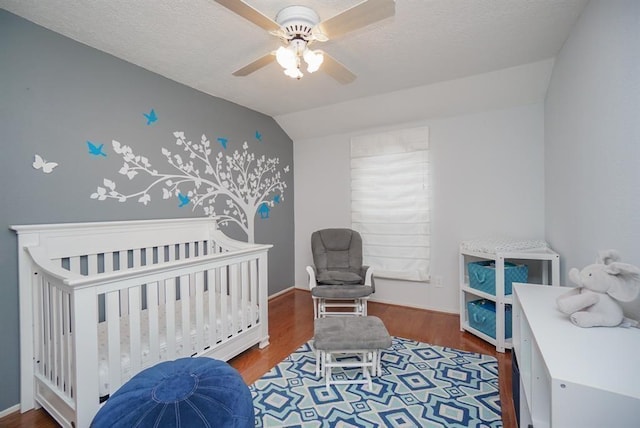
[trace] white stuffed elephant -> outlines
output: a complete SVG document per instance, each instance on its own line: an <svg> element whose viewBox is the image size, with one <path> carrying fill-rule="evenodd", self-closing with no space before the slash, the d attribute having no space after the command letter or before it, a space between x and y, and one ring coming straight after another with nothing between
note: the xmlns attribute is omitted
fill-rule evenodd
<svg viewBox="0 0 640 428"><path fill-rule="evenodd" d="M570 270L569 277L578 287L562 295L557 298L557 305L561 312L569 315L572 323L581 327L588 327L603 326L614 327L620 325L625 318L619 302L630 302L636 299L640 292L640 269L632 265L619 262L620 257L615 250L609 250L600 253L598 262L585 267L580 271L575 268Z"/></svg>

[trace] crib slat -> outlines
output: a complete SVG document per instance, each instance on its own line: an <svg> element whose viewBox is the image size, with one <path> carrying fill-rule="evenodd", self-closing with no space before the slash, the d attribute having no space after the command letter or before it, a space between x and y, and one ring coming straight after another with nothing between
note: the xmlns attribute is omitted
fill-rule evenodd
<svg viewBox="0 0 640 428"><path fill-rule="evenodd" d="M163 251L167 250L166 251L165 256L165 261L172 261L176 260L176 255L175 246L169 245L164 247Z"/></svg>
<svg viewBox="0 0 640 428"><path fill-rule="evenodd" d="M52 355L53 357L51 371L52 369L52 382L58 387L60 382L61 350L61 333L62 329L61 324L61 316L60 311L61 305L60 290L54 286L52 289L52 300L51 304L52 318L52 349L53 347Z"/></svg>
<svg viewBox="0 0 640 428"><path fill-rule="evenodd" d="M158 263L161 264L170 261L170 252L166 251L167 246L161 246L157 248L157 253ZM166 300L165 288L163 284L159 284L159 301L162 305Z"/></svg>
<svg viewBox="0 0 640 428"><path fill-rule="evenodd" d="M81 266L80 257L70 257L69 260L69 270L72 272L80 274L81 272Z"/></svg>
<svg viewBox="0 0 640 428"><path fill-rule="evenodd" d="M56 287L56 294L55 309L57 314L55 324L56 336L55 340L56 346L56 384L61 390L64 386L64 379L66 375L66 367L64 363L64 354L65 350L64 345L64 313L63 309L64 297L64 291Z"/></svg>
<svg viewBox="0 0 640 428"><path fill-rule="evenodd" d="M114 270L114 265L113 261L114 257L114 253L109 252L111 253L105 253L104 256L104 272L106 273L115 271Z"/></svg>
<svg viewBox="0 0 640 428"><path fill-rule="evenodd" d="M43 303L44 315L43 319L44 323L43 339L42 343L43 347L42 362L42 373L46 378L50 380L51 366L51 348L50 344L51 332L51 315L50 308L51 306L50 301L51 297L50 296L51 286L48 279L44 279L43 296Z"/></svg>
<svg viewBox="0 0 640 428"><path fill-rule="evenodd" d="M70 318L71 314L70 301L70 296L68 293L64 293L63 308L63 335L64 357L63 362L65 369L65 375L63 379L64 383L64 387L63 389L67 397L71 398L71 375L73 366L71 357L73 348L71 333Z"/></svg>
<svg viewBox="0 0 640 428"><path fill-rule="evenodd" d="M217 276L217 269L215 268L206 270L208 290L208 315L209 333L208 344L212 347L218 340L217 329L217 299L219 295Z"/></svg>
<svg viewBox="0 0 640 428"><path fill-rule="evenodd" d="M109 391L111 393L122 384L121 338L120 315L120 292L115 291L106 294L105 303L105 313L107 329L107 342Z"/></svg>
<svg viewBox="0 0 640 428"><path fill-rule="evenodd" d="M74 376L76 425L80 427L89 426L92 418L99 409L98 393L99 381L99 344L97 332L98 318L97 303L97 295L93 288L80 288L74 290L71 302L72 308L72 321L73 334L78 337L74 345L74 352L75 371Z"/></svg>
<svg viewBox="0 0 640 428"><path fill-rule="evenodd" d="M147 247L144 252L144 263L142 263L146 266L149 266L153 264L153 248L151 247Z"/></svg>
<svg viewBox="0 0 640 428"><path fill-rule="evenodd" d="M248 314L247 310L249 305L248 299L249 287L249 281L248 262L242 262L240 268L241 266L241 305L240 303L241 310L240 315L241 325L241 329L244 330L247 328L251 321L246 319Z"/></svg>
<svg viewBox="0 0 640 428"><path fill-rule="evenodd" d="M158 282L154 282L147 284L147 304L149 319L149 353L150 363L154 363L160 360L159 335L159 322L158 299Z"/></svg>
<svg viewBox="0 0 640 428"><path fill-rule="evenodd" d="M228 331L228 316L229 308L228 304L229 300L228 289L229 288L227 270L226 266L219 269L220 283L220 340L224 342L228 339L229 334Z"/></svg>
<svg viewBox="0 0 640 428"><path fill-rule="evenodd" d="M137 373L141 368L141 330L140 326L141 302L141 287L130 287L128 291L129 297L129 323L130 359L131 373Z"/></svg>
<svg viewBox="0 0 640 428"><path fill-rule="evenodd" d="M256 309L259 302L258 296L257 281L257 259L250 260L250 287L251 291L250 292L249 325L255 325L257 316Z"/></svg>
<svg viewBox="0 0 640 428"><path fill-rule="evenodd" d="M36 364L35 370L37 374L42 375L43 373L43 364L44 337L46 334L45 309L45 291L46 285L45 278L37 273L34 273L32 279L34 290L35 308L34 313L35 319L34 324L37 326L34 332L34 342L35 346L34 353L34 357Z"/></svg>
<svg viewBox="0 0 640 428"><path fill-rule="evenodd" d="M268 262L267 253L265 252L258 255L258 288L259 296L257 296L257 303L259 306L259 311L260 315L258 324L261 332L261 342L258 344L261 349L265 347L269 344L268 325Z"/></svg>
<svg viewBox="0 0 640 428"><path fill-rule="evenodd" d="M164 290L166 298L165 303L166 314L165 312L166 325L166 359L176 359L176 342L175 338L176 334L175 315L175 305L176 297L175 278L169 278L164 281Z"/></svg>
<svg viewBox="0 0 640 428"><path fill-rule="evenodd" d="M196 289L196 284L194 279L192 275L190 275L189 278L189 295L193 298L194 295L195 297Z"/></svg>
<svg viewBox="0 0 640 428"><path fill-rule="evenodd" d="M238 308L239 294L239 265L238 263L230 265L230 289L229 296L231 308L230 329L230 336L234 336L237 334L239 326L238 322L239 320Z"/></svg>
<svg viewBox="0 0 640 428"><path fill-rule="evenodd" d="M190 275L184 275L180 277L180 290L181 312L182 349L182 355L186 356L192 354L191 339L190 304L191 295L189 295L190 283Z"/></svg>
<svg viewBox="0 0 640 428"><path fill-rule="evenodd" d="M128 251L122 250L123 251L114 252L119 262L118 266L120 271L128 268ZM120 292L120 315L123 316L128 314L128 309L129 305L128 298L128 293L124 292Z"/></svg>
<svg viewBox="0 0 640 428"><path fill-rule="evenodd" d="M141 249L133 249L132 252L132 263L131 268L141 267L142 253Z"/></svg>
<svg viewBox="0 0 640 428"><path fill-rule="evenodd" d="M98 255L96 254L89 254L87 257L87 274L90 275L94 275L98 273Z"/></svg>
<svg viewBox="0 0 640 428"><path fill-rule="evenodd" d="M195 341L196 351L200 352L205 348L204 337L204 333L205 327L204 320L203 305L205 304L204 299L204 272L198 272L193 274L191 279L195 286L195 320L196 334Z"/></svg>

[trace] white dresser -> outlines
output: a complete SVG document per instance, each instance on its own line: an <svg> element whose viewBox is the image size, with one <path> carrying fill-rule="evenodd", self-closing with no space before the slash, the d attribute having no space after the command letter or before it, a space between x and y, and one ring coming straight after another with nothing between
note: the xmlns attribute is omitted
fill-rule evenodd
<svg viewBox="0 0 640 428"><path fill-rule="evenodd" d="M552 287L528 284L514 284L513 315L513 346L520 370L520 428L532 427L575 428L602 428L606 427L627 428L640 428L640 329L630 328L583 328L572 325L567 316L556 310L556 297L567 291L567 287Z"/></svg>

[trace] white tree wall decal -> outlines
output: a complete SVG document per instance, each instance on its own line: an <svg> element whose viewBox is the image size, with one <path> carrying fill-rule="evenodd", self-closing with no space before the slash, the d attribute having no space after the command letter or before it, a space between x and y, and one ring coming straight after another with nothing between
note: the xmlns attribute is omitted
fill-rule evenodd
<svg viewBox="0 0 640 428"><path fill-rule="evenodd" d="M124 163L119 172L132 180L141 173L151 178L150 183L141 190L128 194L120 193L116 188L116 183L106 177L91 198L101 201L115 199L122 203L133 198L146 206L151 200L151 191L155 188L162 188L162 199L179 198L179 206L193 205L191 209L202 208L205 214L211 217L224 226L235 223L246 233L248 242L255 242L255 216L260 211L260 218L268 217L269 209L284 200L284 191L287 186L280 172L289 173L289 165L279 170L279 157L267 158L263 155L257 158L254 153L248 153L248 144L244 141L242 154L236 150L230 156L219 152L212 158L211 142L203 134L200 142L196 143L186 140L184 132L174 132L177 146L183 148L184 156L174 153L162 147L162 154L172 168L172 172L164 173L154 169L146 157L134 154L132 148L112 140L113 152L122 156Z"/></svg>

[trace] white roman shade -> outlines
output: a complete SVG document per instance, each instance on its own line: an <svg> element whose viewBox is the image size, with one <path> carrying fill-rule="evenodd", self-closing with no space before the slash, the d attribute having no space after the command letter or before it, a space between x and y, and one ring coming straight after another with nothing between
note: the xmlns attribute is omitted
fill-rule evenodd
<svg viewBox="0 0 640 428"><path fill-rule="evenodd" d="M428 152L428 128L422 127L353 137L351 141L351 200L352 228L360 232L363 239L365 264L374 267L375 276L407 280L429 281L430 235Z"/></svg>

